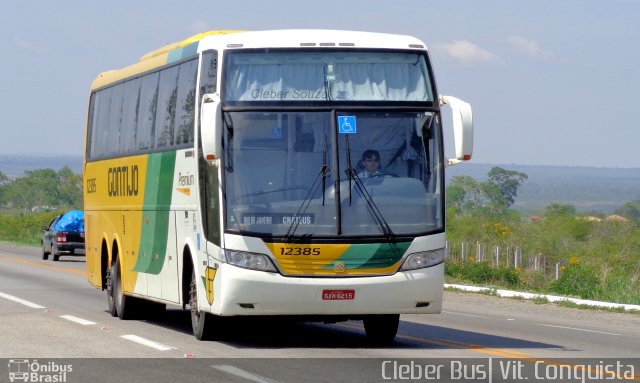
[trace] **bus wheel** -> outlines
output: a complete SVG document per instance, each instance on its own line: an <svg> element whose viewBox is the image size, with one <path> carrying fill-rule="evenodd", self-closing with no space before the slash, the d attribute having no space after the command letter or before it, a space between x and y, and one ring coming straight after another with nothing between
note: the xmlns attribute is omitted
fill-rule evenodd
<svg viewBox="0 0 640 383"><path fill-rule="evenodd" d="M108 305L108 310L111 316L116 317L117 313L113 291L113 280L112 276L113 272L113 268L106 269L106 286Z"/></svg>
<svg viewBox="0 0 640 383"><path fill-rule="evenodd" d="M377 344L388 344L393 341L397 333L399 322L399 314L390 314L386 315L373 315L365 317L363 321L367 338L371 341Z"/></svg>
<svg viewBox="0 0 640 383"><path fill-rule="evenodd" d="M199 340L213 340L213 325L214 319L213 315L203 312L198 309L196 277L195 268L192 272L189 299L189 305L191 312L191 322L194 336Z"/></svg>
<svg viewBox="0 0 640 383"><path fill-rule="evenodd" d="M112 285L111 289L115 308L118 317L123 320L131 319L135 314L135 298L124 295L121 280L121 274L119 258L116 258L116 261L112 269L111 275Z"/></svg>

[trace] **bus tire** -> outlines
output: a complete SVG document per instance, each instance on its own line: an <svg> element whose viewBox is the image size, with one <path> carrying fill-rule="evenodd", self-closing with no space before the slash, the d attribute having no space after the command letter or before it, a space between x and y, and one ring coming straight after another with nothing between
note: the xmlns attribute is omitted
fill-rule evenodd
<svg viewBox="0 0 640 383"><path fill-rule="evenodd" d="M107 294L108 307L108 311L112 317L116 317L117 313L113 291L113 282L112 275L113 267L106 270L106 276L105 278L106 282L105 286Z"/></svg>
<svg viewBox="0 0 640 383"><path fill-rule="evenodd" d="M384 315L372 315L368 316L363 319L364 326L367 337L371 342L378 344L388 344L393 341L397 333L399 322L399 314L386 314Z"/></svg>
<svg viewBox="0 0 640 383"><path fill-rule="evenodd" d="M192 272L189 294L189 305L191 313L191 322L194 336L199 340L212 340L214 332L213 330L215 317L208 313L202 312L198 309L196 277L195 268Z"/></svg>
<svg viewBox="0 0 640 383"><path fill-rule="evenodd" d="M132 319L135 315L135 298L126 296L123 291L121 280L121 269L119 259L117 257L111 272L112 284L112 291L115 309L118 317L122 320Z"/></svg>

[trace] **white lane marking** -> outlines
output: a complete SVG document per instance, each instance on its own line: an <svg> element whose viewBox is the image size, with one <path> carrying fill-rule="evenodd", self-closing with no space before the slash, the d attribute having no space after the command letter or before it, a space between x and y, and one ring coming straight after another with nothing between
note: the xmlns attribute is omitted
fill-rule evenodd
<svg viewBox="0 0 640 383"><path fill-rule="evenodd" d="M170 346L157 342L148 339L135 335L122 335L121 338L129 340L145 346L146 346L162 351L166 351L171 350L176 348L171 346Z"/></svg>
<svg viewBox="0 0 640 383"><path fill-rule="evenodd" d="M213 365L210 367L227 373L233 375L255 382L260 383L279 383L279 381L266 377L252 373L231 365Z"/></svg>
<svg viewBox="0 0 640 383"><path fill-rule="evenodd" d="M65 319L69 321L83 325L94 325L97 323L87 320L77 317L70 315L62 315L58 317Z"/></svg>
<svg viewBox="0 0 640 383"><path fill-rule="evenodd" d="M595 333L607 335L621 336L621 334L605 332L593 330L578 328L562 326L545 324L538 324L541 326L557 328L564 329L579 331Z"/></svg>
<svg viewBox="0 0 640 383"><path fill-rule="evenodd" d="M472 317L483 318L487 318L489 317L478 315L470 314L457 312L447 311L442 311L442 313L449 314L467 316Z"/></svg>
<svg viewBox="0 0 640 383"><path fill-rule="evenodd" d="M7 294L0 292L0 297L19 303L32 308L39 309L44 309L45 307L35 303Z"/></svg>

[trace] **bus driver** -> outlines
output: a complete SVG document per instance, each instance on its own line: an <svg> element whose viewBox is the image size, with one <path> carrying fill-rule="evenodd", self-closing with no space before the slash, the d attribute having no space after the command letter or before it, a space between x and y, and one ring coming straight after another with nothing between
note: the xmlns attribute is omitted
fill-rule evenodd
<svg viewBox="0 0 640 383"><path fill-rule="evenodd" d="M359 163L360 167L363 168L362 172L357 175L362 179L380 176L385 174L378 170L380 166L380 155L377 150L369 149L364 152L361 159Z"/></svg>

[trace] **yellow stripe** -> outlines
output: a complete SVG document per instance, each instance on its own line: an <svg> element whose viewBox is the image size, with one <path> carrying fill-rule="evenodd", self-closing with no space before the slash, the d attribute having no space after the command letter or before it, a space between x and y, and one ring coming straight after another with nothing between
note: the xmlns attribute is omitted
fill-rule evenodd
<svg viewBox="0 0 640 383"><path fill-rule="evenodd" d="M52 265L41 261L39 262L29 261L18 258L4 258L4 259L12 262L24 264L34 266L41 268L54 270L68 273L80 275L85 276L86 272L82 270L64 268Z"/></svg>

